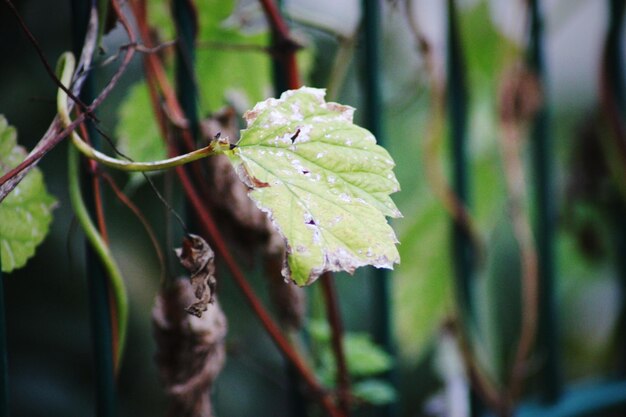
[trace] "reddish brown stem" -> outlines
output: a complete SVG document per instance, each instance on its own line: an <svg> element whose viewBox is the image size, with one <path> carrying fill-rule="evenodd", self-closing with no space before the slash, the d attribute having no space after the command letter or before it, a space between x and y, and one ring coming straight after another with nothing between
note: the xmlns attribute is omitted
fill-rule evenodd
<svg viewBox="0 0 626 417"><path fill-rule="evenodd" d="M343 343L343 326L339 309L336 290L334 284L333 275L327 272L322 275L321 280L322 287L325 300L327 316L332 332L332 346L337 365L337 376L336 374L339 402L339 407L347 417L350 413L350 381Z"/></svg>
<svg viewBox="0 0 626 417"><path fill-rule="evenodd" d="M130 209L139 220L144 228L155 250L159 263L161 271L161 280L163 283L166 269L165 262L165 258L163 252L160 247L155 233L148 221L141 212L141 211L132 201L119 187L115 182L111 176L104 172L100 173L100 175L107 183L113 191L118 199L129 209Z"/></svg>
<svg viewBox="0 0 626 417"><path fill-rule="evenodd" d="M301 84L296 57L296 53L300 45L291 39L288 26L282 16L276 4L273 0L260 0L260 1L269 24L272 30L273 37L271 51L274 56L284 68L287 76L287 85L289 89L295 89L300 88Z"/></svg>
<svg viewBox="0 0 626 417"><path fill-rule="evenodd" d="M260 0L263 9L269 23L273 31L283 40L290 40L288 27L281 14L276 4L273 0Z"/></svg>

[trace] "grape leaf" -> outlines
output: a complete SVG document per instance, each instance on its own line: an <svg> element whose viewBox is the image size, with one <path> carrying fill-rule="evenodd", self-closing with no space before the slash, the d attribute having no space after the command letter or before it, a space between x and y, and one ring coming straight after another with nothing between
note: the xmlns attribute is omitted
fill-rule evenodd
<svg viewBox="0 0 626 417"><path fill-rule="evenodd" d="M261 210L267 213L287 244L287 257L284 263L283 276L300 285L309 284L325 271L346 271L351 273L358 267L366 265L391 269L399 260L396 235L384 216L397 217L401 215L389 195L400 188L392 170L395 164L385 149L379 146L370 132L352 123L353 111L350 107L324 101L325 90L304 87L283 93L280 99L271 98L258 104L244 115L248 124L235 149L229 156L239 176L251 189L249 195Z"/></svg>
<svg viewBox="0 0 626 417"><path fill-rule="evenodd" d="M28 259L34 255L36 247L42 242L47 234L52 218L51 212L55 204L55 199L47 193L43 180L43 176L39 168L33 168L19 184L0 204L0 255L2 262L2 271L9 272L25 265ZM16 166L25 158L26 152L23 147L17 145L17 134L15 128L9 126L5 117L0 114L0 176Z"/></svg>

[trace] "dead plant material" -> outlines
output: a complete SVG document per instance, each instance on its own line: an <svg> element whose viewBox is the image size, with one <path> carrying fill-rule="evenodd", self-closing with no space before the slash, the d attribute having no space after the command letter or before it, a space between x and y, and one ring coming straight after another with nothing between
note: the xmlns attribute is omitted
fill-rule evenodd
<svg viewBox="0 0 626 417"><path fill-rule="evenodd" d="M290 331L297 331L302 328L306 318L307 304L305 289L290 281L286 283L283 279L278 279L283 262L283 254L279 255L267 256L265 266L266 274L263 274L267 277L270 300L276 312L277 317L282 327Z"/></svg>
<svg viewBox="0 0 626 417"><path fill-rule="evenodd" d="M208 309L208 305L213 303L215 298L215 292L217 283L214 274L215 270L214 261L214 253L206 241L200 236L190 234L185 237L181 248L175 249L175 252L180 261L182 266L190 273L190 280L194 295L197 301L193 302L185 308L188 313L201 318L203 312Z"/></svg>
<svg viewBox="0 0 626 417"><path fill-rule="evenodd" d="M224 343L227 331L227 320L217 300L208 306L202 317L189 315L183 309L196 298L195 291L188 279L177 279L174 284L157 296L152 315L154 334L157 346L156 361L164 388L170 400L166 414L167 417L214 417L209 393L213 384L224 365L226 356Z"/></svg>
<svg viewBox="0 0 626 417"><path fill-rule="evenodd" d="M535 74L528 68L521 64L517 64L505 73L500 89L500 95L499 112L501 123L514 125L525 124L532 120L532 119L541 106L543 101L543 97L540 83Z"/></svg>
<svg viewBox="0 0 626 417"><path fill-rule="evenodd" d="M262 212L248 196L249 188L242 183L226 156L219 155L204 160L206 177L205 182L207 189L211 190L208 196L208 202L215 214L220 220L220 224L226 236L237 236L237 241L232 243L237 245L243 256L251 260L254 253L273 254L283 254L284 248L284 241L273 228L266 214ZM237 116L233 108L227 108L202 121L201 125L203 136L209 140L218 136L230 138L232 145L237 140L238 136Z"/></svg>

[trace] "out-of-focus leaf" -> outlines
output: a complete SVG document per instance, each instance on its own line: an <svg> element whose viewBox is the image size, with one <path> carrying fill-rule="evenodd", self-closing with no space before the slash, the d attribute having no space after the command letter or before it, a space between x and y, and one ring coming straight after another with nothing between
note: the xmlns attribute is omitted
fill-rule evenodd
<svg viewBox="0 0 626 417"><path fill-rule="evenodd" d="M352 394L357 398L373 405L383 405L391 403L396 400L397 394L394 388L390 384L385 381L376 379L368 379L355 383L352 387Z"/></svg>
<svg viewBox="0 0 626 417"><path fill-rule="evenodd" d="M34 255L36 247L46 238L52 218L52 210L55 204L55 200L46 190L42 173L38 168L34 168L0 204L0 246L2 265L2 271L9 272L24 265ZM26 150L17 144L17 134L15 129L9 125L4 116L0 115L0 177L23 161L26 155Z"/></svg>
<svg viewBox="0 0 626 417"><path fill-rule="evenodd" d="M151 27L158 31L161 40L166 41L175 39L176 35L174 22L172 18L170 2L169 0L152 0L147 8L148 20Z"/></svg>
<svg viewBox="0 0 626 417"><path fill-rule="evenodd" d="M265 22L261 9L235 7L235 0L214 0L197 3L198 9L199 30L196 69L202 111L206 113L216 111L226 104L232 104L240 113L250 108L253 104L266 98L271 91L270 56L261 48L269 46L269 37L266 26L249 28L250 23L259 20L249 14L257 12L261 22Z"/></svg>
<svg viewBox="0 0 626 417"><path fill-rule="evenodd" d="M329 326L327 322L323 320L313 319L308 323L307 328L309 332L311 338L317 343L326 343L330 341L331 331Z"/></svg>
<svg viewBox="0 0 626 417"><path fill-rule="evenodd" d="M386 150L378 145L369 131L352 124L353 108L323 101L324 90L302 88L284 93L280 99L269 99L258 104L245 115L248 125L230 158L240 177L252 190L249 195L263 211L267 212L286 242L288 255L282 275L301 285L311 283L325 271L353 271L360 266L371 265L381 268L392 268L399 260L394 233L384 216L401 216L389 195L398 190L398 184L392 170L394 163Z"/></svg>
<svg viewBox="0 0 626 417"><path fill-rule="evenodd" d="M351 376L356 377L366 377L376 375L391 369L393 362L391 357L380 347L373 342L369 334L365 333L347 333L344 339L345 351L348 370Z"/></svg>
<svg viewBox="0 0 626 417"><path fill-rule="evenodd" d="M119 109L119 123L117 127L116 134L118 141L118 146L121 151L136 161L149 161L158 160L166 158L167 154L166 148L157 127L152 110L148 89L146 82L140 82L132 87L127 97L121 105Z"/></svg>
<svg viewBox="0 0 626 417"><path fill-rule="evenodd" d="M401 234L400 256L404 261L397 269L394 281L394 303L397 316L396 327L403 356L413 361L420 357L426 347L434 338L436 332L452 304L452 269L449 245L449 220L438 202L431 199L415 213L414 223Z"/></svg>
<svg viewBox="0 0 626 417"><path fill-rule="evenodd" d="M134 85L130 90L125 100L121 103L118 113L118 123L115 133L118 140L117 147L126 155L137 161L151 161L164 159L167 155L166 147L157 126L152 109L147 84L143 81ZM130 185L136 185L145 181L142 173L130 173Z"/></svg>

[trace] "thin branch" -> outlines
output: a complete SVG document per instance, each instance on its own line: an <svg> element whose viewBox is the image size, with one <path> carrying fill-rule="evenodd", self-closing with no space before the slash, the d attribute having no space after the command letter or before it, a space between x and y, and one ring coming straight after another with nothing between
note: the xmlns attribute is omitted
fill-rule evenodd
<svg viewBox="0 0 626 417"><path fill-rule="evenodd" d="M11 170L0 178L0 201L2 201L21 181L25 176L39 161L45 154L53 148L86 118L86 114L80 114L79 119L72 124L71 128L66 129L59 133L61 126L59 118L55 117L46 132L29 154L18 166ZM98 16L95 8L92 8L81 55L76 73L73 78L74 82L72 89L73 95L80 95L80 92L88 73L86 69L90 67L93 57L97 40L97 32ZM71 111L75 102L73 101L68 104L68 111Z"/></svg>
<svg viewBox="0 0 626 417"><path fill-rule="evenodd" d="M126 70L134 54L134 49L130 48L126 52L122 62L105 87L86 109L85 113L81 114L68 126L59 133L60 120L57 116L53 121L47 132L23 162L0 178L0 202L4 199L19 183L27 173L33 167L40 161L43 156L57 145L83 122L87 115L93 112L108 96ZM77 71L74 77L73 94L78 96L81 87L87 75L86 67L89 69L95 46L97 31L97 16L92 9L90 21ZM128 32L131 42L135 42L135 37L126 19L123 14L117 1L112 1L112 6L118 15L123 26ZM74 102L70 102L66 108L69 113Z"/></svg>
<svg viewBox="0 0 626 417"><path fill-rule="evenodd" d="M101 172L99 175L104 179L113 191L118 199L129 209L130 209L141 223L149 238L157 256L161 272L161 277L160 281L163 283L165 281L166 269L165 257L162 251L155 233L150 224L140 210L132 201L117 185L111 176L105 172Z"/></svg>
<svg viewBox="0 0 626 417"><path fill-rule="evenodd" d="M296 57L296 52L301 46L290 37L289 29L285 21L276 4L273 0L260 0L260 2L272 31L273 36L271 49L271 53L284 69L287 75L287 85L289 89L295 89L300 88L301 84Z"/></svg>
<svg viewBox="0 0 626 417"><path fill-rule="evenodd" d="M13 4L11 0L5 0L5 1L17 19L20 26L35 49L47 73L57 86L57 87L61 89L84 111L89 113L87 107L80 99L61 83L56 75L54 70L46 58L41 47L16 8ZM89 118L94 115L89 114Z"/></svg>

